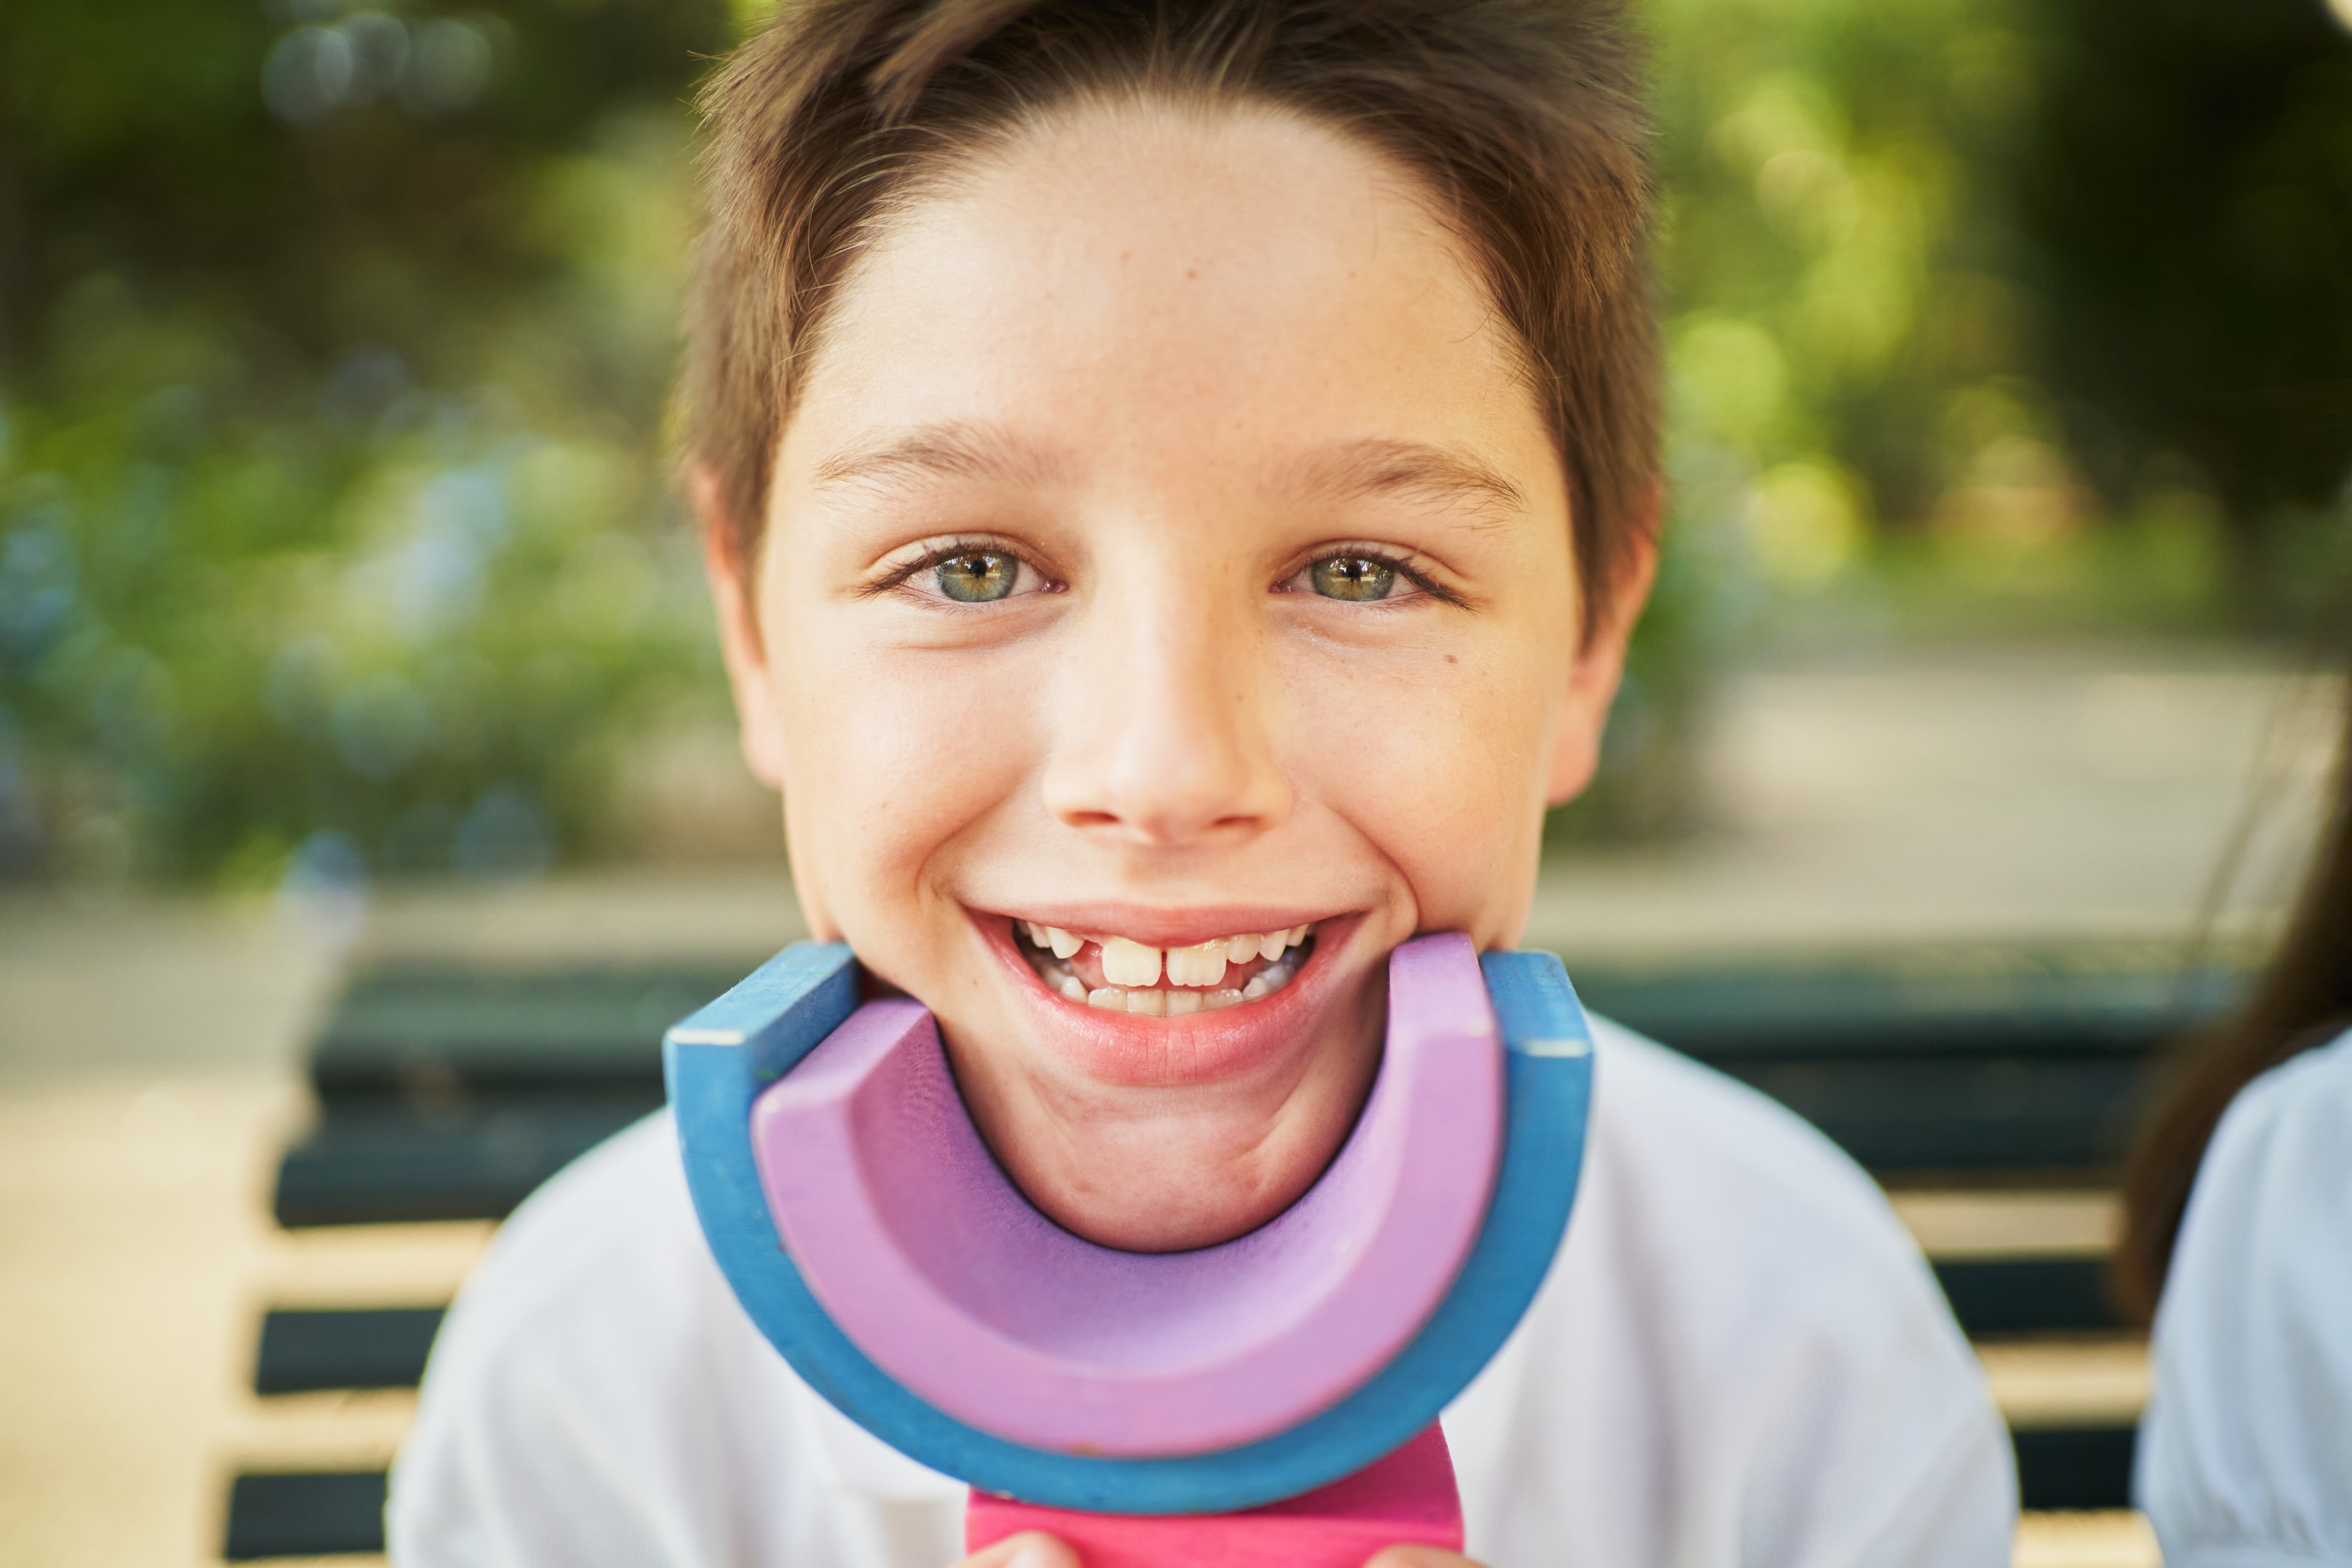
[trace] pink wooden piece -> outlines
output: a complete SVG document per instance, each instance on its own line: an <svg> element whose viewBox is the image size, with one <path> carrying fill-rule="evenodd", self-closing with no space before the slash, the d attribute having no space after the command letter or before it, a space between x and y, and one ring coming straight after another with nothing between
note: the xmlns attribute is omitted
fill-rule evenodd
<svg viewBox="0 0 2352 1568"><path fill-rule="evenodd" d="M1482 1223L1500 1150L1503 1052L1473 947L1463 935L1419 938L1391 954L1389 1033L1381 1075L1350 1141L1310 1193L1264 1228L1222 1246L1182 1254L1137 1255L1090 1245L1051 1224L1018 1194L988 1153L963 1110L929 1012L904 998L867 1004L755 1102L751 1140L770 1209L808 1287L854 1343L914 1394L971 1426L1034 1448L1129 1457L1174 1456L1234 1447L1294 1426L1361 1386L1406 1344L1450 1286Z"/></svg>
<svg viewBox="0 0 2352 1568"><path fill-rule="evenodd" d="M1132 1516L1092 1514L1040 1507L973 1492L967 1512L966 1550L971 1552L1025 1531L1045 1531L1076 1549L1085 1568L1360 1568L1378 1551L1397 1544L1426 1544L1460 1552L1465 1536L1451 1460L1440 1429L1433 1425L1402 1449L1361 1471L1297 1498L1249 1511L1222 1516Z"/></svg>

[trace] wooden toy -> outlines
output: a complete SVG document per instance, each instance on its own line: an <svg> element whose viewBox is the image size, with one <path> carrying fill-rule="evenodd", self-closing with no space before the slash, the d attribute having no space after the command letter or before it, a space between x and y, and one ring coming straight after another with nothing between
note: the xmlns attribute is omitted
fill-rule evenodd
<svg viewBox="0 0 2352 1568"><path fill-rule="evenodd" d="M1120 1515L1045 1508L974 1491L967 1512L966 1550L971 1553L1024 1531L1044 1531L1076 1549L1086 1568L1361 1568L1380 1550L1398 1544L1433 1545L1458 1552L1464 1543L1460 1505L1444 1436L1434 1424L1402 1448L1361 1470L1297 1498L1225 1515Z"/></svg>
<svg viewBox="0 0 2352 1568"><path fill-rule="evenodd" d="M1391 955L1389 1028L1381 1069L1356 1130L1315 1188L1269 1225L1223 1246L1164 1256L1121 1253L1069 1236L1030 1207L989 1155L961 1107L929 1013L901 997L858 1005L858 973L845 946L798 943L667 1035L664 1062L691 1193L712 1252L754 1322L818 1394L891 1446L976 1488L969 1529L975 1546L1025 1528L1047 1528L1077 1544L1089 1568L1152 1563L1359 1563L1380 1545L1409 1541L1459 1546L1461 1523L1436 1415L1498 1349L1540 1284L1562 1235L1578 1181L1591 1089L1591 1036L1563 970L1549 953L1476 954L1464 936L1416 938Z"/></svg>

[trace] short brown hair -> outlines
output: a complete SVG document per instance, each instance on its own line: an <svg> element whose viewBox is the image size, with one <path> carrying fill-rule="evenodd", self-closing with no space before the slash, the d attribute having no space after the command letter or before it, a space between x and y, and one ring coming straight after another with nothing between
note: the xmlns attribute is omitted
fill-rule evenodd
<svg viewBox="0 0 2352 1568"><path fill-rule="evenodd" d="M782 0L773 23L731 55L703 92L707 210L688 310L685 395L689 455L714 475L737 558L752 557L766 509L774 450L835 286L865 237L910 182L1060 103L1089 94L1253 103L1289 110L1354 136L1419 176L1481 270L1496 308L1516 331L1567 477L1587 634L1630 566L1636 535L1654 516L1659 416L1657 329L1646 245L1650 190L1642 55L1619 0Z"/></svg>

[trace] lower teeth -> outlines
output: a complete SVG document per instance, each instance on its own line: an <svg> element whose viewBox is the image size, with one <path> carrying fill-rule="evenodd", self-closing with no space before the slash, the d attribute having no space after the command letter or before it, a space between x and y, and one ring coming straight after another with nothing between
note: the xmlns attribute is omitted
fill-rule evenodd
<svg viewBox="0 0 2352 1568"><path fill-rule="evenodd" d="M1283 988L1296 974L1305 949L1294 949L1274 964L1252 977L1240 988L1223 987L1205 990L1172 987L1129 988L1108 985L1089 990L1066 963L1045 952L1032 953L1032 962L1048 986L1069 1000L1102 1010L1153 1016L1182 1016L1196 1012L1216 1011L1261 998Z"/></svg>

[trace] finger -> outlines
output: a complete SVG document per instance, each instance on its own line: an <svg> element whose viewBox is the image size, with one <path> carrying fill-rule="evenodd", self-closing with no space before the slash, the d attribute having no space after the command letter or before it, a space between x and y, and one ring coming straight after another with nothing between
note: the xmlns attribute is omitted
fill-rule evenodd
<svg viewBox="0 0 2352 1568"><path fill-rule="evenodd" d="M1480 1568L1472 1560L1444 1549L1423 1545L1398 1545L1384 1549L1368 1562L1365 1568Z"/></svg>
<svg viewBox="0 0 2352 1568"><path fill-rule="evenodd" d="M999 1542L958 1563L954 1568L1083 1568L1076 1551L1055 1537L1039 1531L1025 1531Z"/></svg>

